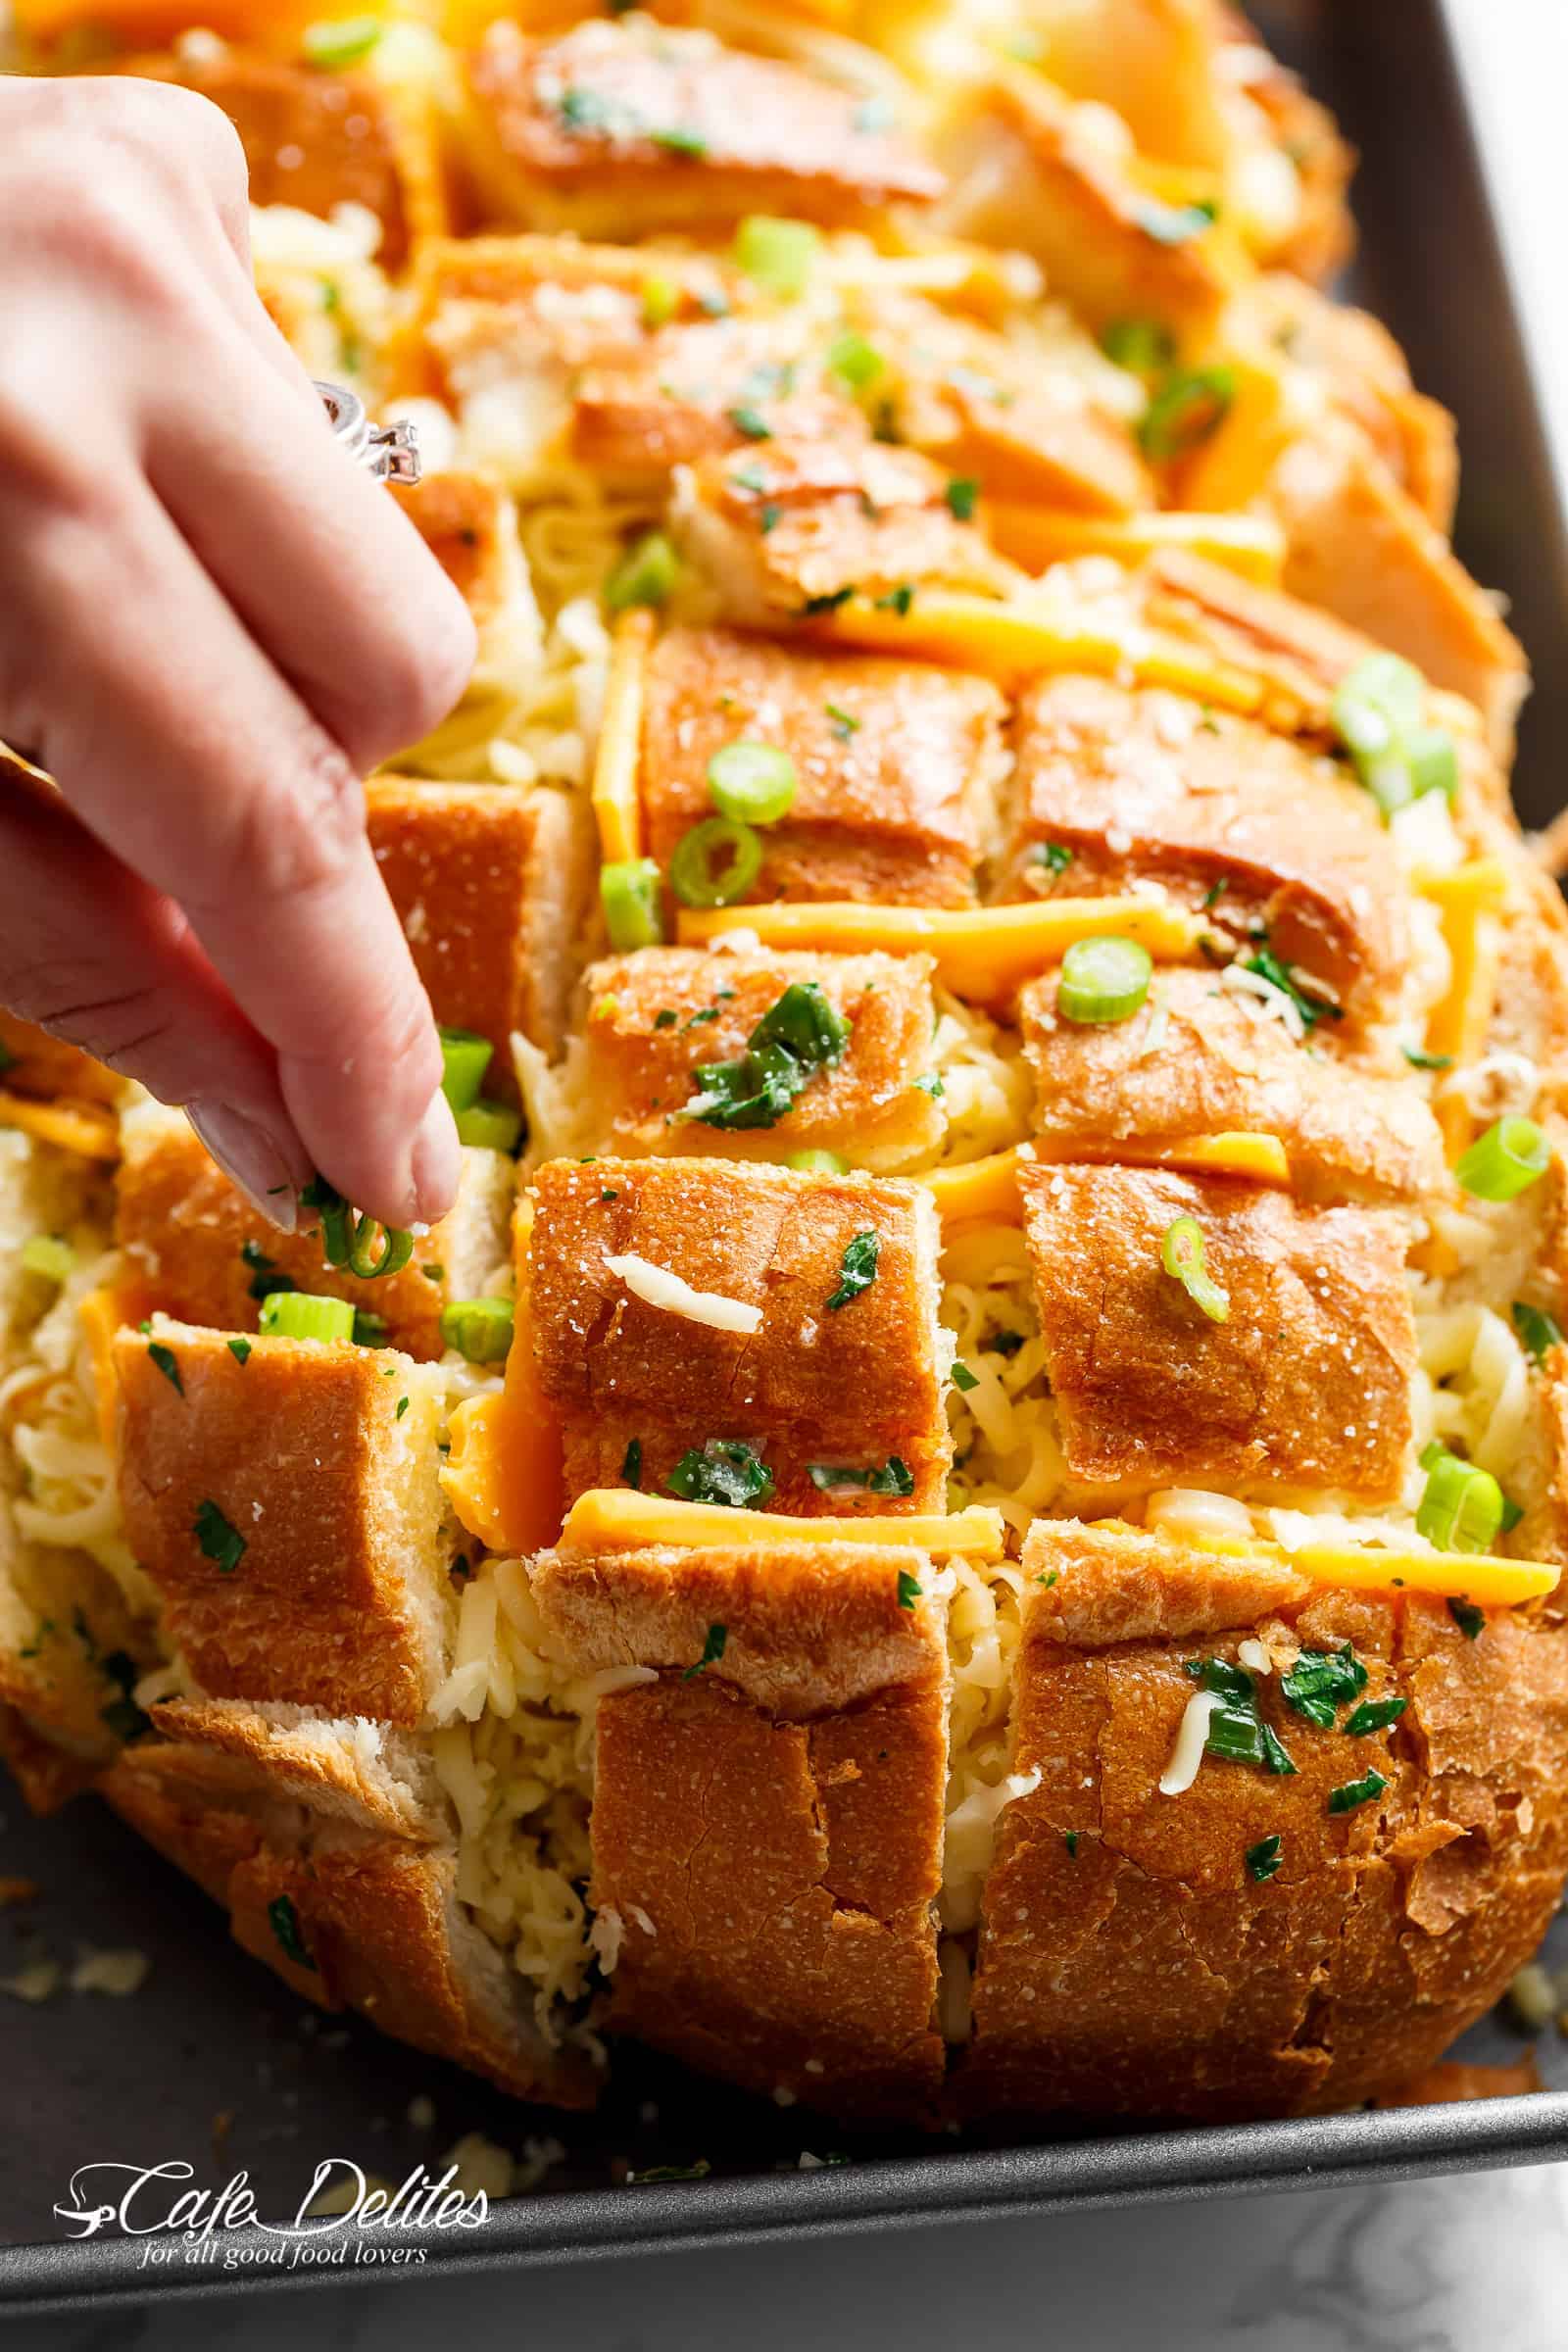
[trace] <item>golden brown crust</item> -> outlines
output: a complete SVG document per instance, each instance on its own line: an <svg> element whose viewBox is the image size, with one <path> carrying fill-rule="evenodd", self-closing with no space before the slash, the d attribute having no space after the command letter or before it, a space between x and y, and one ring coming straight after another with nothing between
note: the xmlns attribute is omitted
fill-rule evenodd
<svg viewBox="0 0 1568 2352"><path fill-rule="evenodd" d="M1042 680L1024 692L1015 723L1016 771L1004 892L1007 896L1108 895L1139 879L1156 879L1197 911L1224 885L1211 918L1217 929L1263 923L1274 955L1310 974L1361 1018L1393 1009L1404 977L1408 951L1403 896L1390 887L1387 833L1375 804L1346 769L1248 720L1211 714L1161 690L1131 690L1096 677L1065 675ZM1029 855L1039 844L1054 842L1073 853L1060 872Z"/></svg>
<svg viewBox="0 0 1568 2352"><path fill-rule="evenodd" d="M1372 1499L1397 1494L1412 1431L1410 1380L1418 1358L1403 1269L1409 1228L1396 1212L1356 1207L1305 1208L1284 1195L1228 1177L1190 1178L1159 1170L1022 1163L1018 1172L1048 1367L1064 1453L1074 1476L1088 1481L1341 1488ZM1208 1275L1229 1295L1228 1319L1211 1321L1161 1263L1162 1236L1179 1217L1195 1217L1202 1232Z"/></svg>
<svg viewBox="0 0 1568 2352"><path fill-rule="evenodd" d="M1250 1620L1197 1642L1138 1641L1085 1653L1065 1643L1048 1592L1028 1606L1020 1667L1016 1770L1041 1773L1039 1787L1006 1809L987 1888L975 1996L975 2038L956 2086L965 2113L1003 2105L1217 2117L1336 2108L1415 2075L1496 1997L1545 1927L1565 1853L1560 1779L1568 1749L1568 1642L1504 1611L1471 1643L1437 1601L1327 1592L1257 1627L1277 1660L1351 1642L1368 1674L1365 1696L1403 1695L1410 1705L1396 1728L1355 1738L1313 1727L1282 1703L1276 1679L1259 1679L1262 1710L1298 1768L1290 1778L1209 1757L1185 1794L1164 1797L1157 1788L1195 1684L1181 1669L1188 1655L1233 1657ZM1388 1787L1349 1811L1330 1812L1329 1794L1376 1769ZM1244 1856L1274 1836L1283 1841L1278 1875L1256 1882Z"/></svg>
<svg viewBox="0 0 1568 2352"><path fill-rule="evenodd" d="M1130 1526L1118 1521L1035 1520L1024 1543L1022 1560L1033 1622L1039 1635L1087 1652L1137 1641L1184 1639L1259 1621L1302 1605L1316 1589L1283 1557L1260 1552L1245 1555L1203 1550L1161 1531Z"/></svg>
<svg viewBox="0 0 1568 2352"><path fill-rule="evenodd" d="M1144 1007L1127 1020L1110 1023L1070 1022L1055 1009L1059 973L1050 973L1020 992L1020 1026L1037 1084L1035 1134L1064 1157L1085 1147L1114 1155L1118 1146L1157 1147L1187 1138L1245 1131L1274 1135L1288 1151L1293 1188L1308 1197L1406 1200L1438 1194L1445 1182L1442 1139L1431 1110L1409 1084L1408 1067L1340 1054L1318 1029L1307 1052L1256 999L1224 989L1213 970L1174 968L1159 975Z"/></svg>
<svg viewBox="0 0 1568 2352"><path fill-rule="evenodd" d="M829 221L853 220L895 200L930 201L942 191L941 174L893 134L858 125L860 104L852 94L778 62L723 48L708 34L590 21L556 40L530 41L510 24L494 25L468 65L472 161L490 214L525 225L574 227L584 235L647 235L656 229L731 220L744 213L777 213Z"/></svg>
<svg viewBox="0 0 1568 2352"><path fill-rule="evenodd" d="M123 1330L116 1340L122 1498L127 1541L162 1594L170 1633L204 1689L215 1696L277 1700L400 1723L416 1723L445 1666L452 1609L434 1438L445 1406L440 1380L390 1351L258 1338L241 1364L220 1334L169 1326L162 1343L173 1356L182 1386L166 1377L141 1335ZM204 1553L197 1522L211 1509L244 1542L243 1554L229 1567Z"/></svg>
<svg viewBox="0 0 1568 2352"><path fill-rule="evenodd" d="M453 1212L416 1241L409 1266L386 1278L364 1281L325 1265L317 1228L281 1235L250 1206L180 1117L140 1115L126 1126L117 1186L116 1234L133 1274L165 1313L228 1332L254 1332L270 1276L315 1295L343 1298L383 1323L389 1342L421 1361L441 1355L440 1313L448 1298L474 1294L451 1286L504 1259L512 1185L510 1164L491 1152L466 1152L459 1200Z"/></svg>
<svg viewBox="0 0 1568 2352"><path fill-rule="evenodd" d="M929 2118L943 2080L944 2048L931 2024L937 1960L931 1907L941 1877L947 1670L941 1608L923 1597L906 1606L908 1573L933 1581L929 1561L841 1545L819 1553L645 1552L591 1559L547 1554L534 1585L545 1619L584 1670L604 1661L660 1667L660 1680L602 1699L597 1717L593 1904L617 1924L621 1943L612 1978L612 2025L757 2089L858 2115ZM695 1677L686 1675L713 1624L725 1626L723 1654Z"/></svg>
<svg viewBox="0 0 1568 2352"><path fill-rule="evenodd" d="M656 475L710 456L746 450L759 438L751 419L761 421L767 436L809 438L862 430L859 413L825 381L819 357L807 354L803 339L806 320L730 317L669 324L648 338L632 357L598 359L585 368L573 385L572 452L582 463L613 474Z"/></svg>
<svg viewBox="0 0 1568 2352"><path fill-rule="evenodd" d="M527 581L521 563L514 507L502 482L486 475L448 468L424 474L419 483L399 489L399 502L467 605L480 634L480 664L483 668L488 633L515 612L519 598L527 599Z"/></svg>
<svg viewBox="0 0 1568 2352"><path fill-rule="evenodd" d="M496 1049L485 1090L508 1099L514 1092L510 1038L514 1029L547 1052L556 1053L562 1040L592 880L592 843L582 796L542 787L520 790L493 784L449 786L381 775L367 787L370 845L438 1020L487 1036Z"/></svg>
<svg viewBox="0 0 1568 2352"><path fill-rule="evenodd" d="M929 1071L935 1019L927 956L777 955L712 955L702 951L653 949L597 963L586 975L580 1092L591 1106L592 1147L629 1154L698 1154L780 1158L807 1148L851 1152L865 1166L892 1165L935 1154L947 1125L942 1104L913 1081ZM815 983L852 1030L842 1060L818 1073L775 1125L758 1131L722 1130L678 1114L702 1090L698 1067L742 1056L754 1028L791 985Z"/></svg>
<svg viewBox="0 0 1568 2352"><path fill-rule="evenodd" d="M707 764L728 743L758 738L788 752L795 764L798 790L789 815L766 830L764 866L747 899L876 900L884 903L960 905L972 899L1001 752L1002 698L990 682L889 659L798 650L725 630L671 629L659 641L650 659L643 734L643 795L651 853L664 863L687 829L713 810Z"/></svg>
<svg viewBox="0 0 1568 2352"><path fill-rule="evenodd" d="M627 1446L641 1445L641 1485L662 1492L680 1457L713 1440L744 1440L763 1458L776 1488L766 1507L803 1514L941 1508L951 1449L936 1345L938 1223L928 1196L915 1186L858 1176L807 1175L746 1163L599 1160L588 1165L555 1160L539 1170L531 1250L532 1330L542 1386L564 1421L567 1494L622 1483ZM714 1329L644 1301L605 1262L610 1255L633 1255L702 1291L763 1310L757 1336ZM880 1471L897 1455L913 1480L908 1494L820 1491L809 1477L809 1464ZM837 1310L827 1304L840 1289L845 1250L865 1232L879 1236L876 1278Z"/></svg>

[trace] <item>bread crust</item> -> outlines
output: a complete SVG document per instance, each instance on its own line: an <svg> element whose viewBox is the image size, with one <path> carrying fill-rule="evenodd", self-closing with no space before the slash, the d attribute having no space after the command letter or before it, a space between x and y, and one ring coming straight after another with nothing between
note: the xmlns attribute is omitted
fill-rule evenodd
<svg viewBox="0 0 1568 2352"><path fill-rule="evenodd" d="M621 1939L611 1983L611 2025L750 2086L837 2112L932 2122L946 2059L931 2019L937 1977L932 1902L940 1884L948 1673L942 1609L929 1560L841 1544L815 1553L702 1551L543 1557L533 1587L545 1623L585 1672L609 1661L657 1667L660 1680L602 1699L598 1715L592 1900L601 1919L612 1914ZM726 1628L722 1655L692 1675L713 1624ZM925 1587L909 1605L908 1573Z"/></svg>
<svg viewBox="0 0 1568 2352"><path fill-rule="evenodd" d="M713 1439L743 1440L763 1456L776 1488L768 1507L817 1516L843 1510L846 1497L812 1483L809 1464L878 1470L896 1454L912 1475L909 1493L852 1494L849 1507L868 1511L941 1509L950 1455L937 1339L939 1226L928 1195L890 1179L798 1174L749 1163L597 1160L590 1164L556 1160L538 1170L531 1247L531 1328L540 1380L564 1426L566 1494L622 1483L628 1445L641 1445L641 1485L660 1492L682 1455ZM757 1336L710 1328L639 1298L605 1260L629 1253L699 1290L762 1308ZM876 1275L867 1288L834 1311L846 1249L867 1231L880 1237Z"/></svg>
<svg viewBox="0 0 1568 2352"><path fill-rule="evenodd" d="M678 840L713 807L706 770L711 756L733 742L760 737L790 754L798 776L789 816L766 830L764 864L747 900L870 900L898 904L961 905L972 900L1001 757L1002 696L990 682L898 660L799 650L729 630L666 630L650 657L643 735L643 796L651 854L665 864Z"/></svg>
<svg viewBox="0 0 1568 2352"><path fill-rule="evenodd" d="M121 1491L127 1540L163 1596L168 1632L213 1696L276 1700L413 1725L446 1667L453 1610L435 1438L445 1403L440 1380L390 1351L258 1338L242 1364L220 1334L170 1324L163 1342L178 1368L181 1388L164 1374L141 1335L123 1330L115 1341ZM208 1504L244 1540L244 1552L230 1569L203 1553L196 1523Z"/></svg>
<svg viewBox="0 0 1568 2352"><path fill-rule="evenodd" d="M1018 1173L1049 1373L1064 1453L1075 1477L1089 1481L1339 1489L1376 1500L1398 1493L1412 1432L1410 1381L1417 1362L1415 1330L1402 1269L1410 1232L1398 1212L1353 1207L1306 1208L1282 1194L1230 1177L1190 1178L1165 1170L1023 1163ZM1195 1218L1202 1231L1208 1274L1229 1294L1228 1319L1211 1321L1161 1263L1162 1237L1182 1217Z"/></svg>

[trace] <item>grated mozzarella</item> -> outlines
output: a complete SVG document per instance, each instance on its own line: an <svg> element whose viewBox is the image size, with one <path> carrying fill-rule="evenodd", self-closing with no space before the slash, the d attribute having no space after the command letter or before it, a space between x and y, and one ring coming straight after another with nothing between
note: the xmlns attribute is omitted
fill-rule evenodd
<svg viewBox="0 0 1568 2352"><path fill-rule="evenodd" d="M762 1308L719 1295L696 1290L678 1276L635 1254L610 1255L604 1260L609 1270L622 1280L631 1292L650 1305L714 1329L755 1335L762 1323Z"/></svg>

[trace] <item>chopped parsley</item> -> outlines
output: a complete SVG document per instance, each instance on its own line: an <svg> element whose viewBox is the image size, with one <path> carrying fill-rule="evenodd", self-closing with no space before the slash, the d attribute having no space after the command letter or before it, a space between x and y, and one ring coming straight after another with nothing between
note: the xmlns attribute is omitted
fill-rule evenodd
<svg viewBox="0 0 1568 2352"><path fill-rule="evenodd" d="M955 1359L951 1368L951 1376L954 1384L960 1393L967 1393L979 1385L978 1378L961 1359Z"/></svg>
<svg viewBox="0 0 1568 2352"><path fill-rule="evenodd" d="M971 477L953 477L947 484L945 494L947 505L956 518L966 522L972 518L980 492L979 481Z"/></svg>
<svg viewBox="0 0 1568 2352"><path fill-rule="evenodd" d="M619 1195L617 1190L611 1188L603 1188L599 1196L600 1204L612 1203L618 1200Z"/></svg>
<svg viewBox="0 0 1568 2352"><path fill-rule="evenodd" d="M1485 1628L1486 1622L1485 1611L1462 1595L1449 1597L1446 1606L1451 1619L1468 1641L1476 1641Z"/></svg>
<svg viewBox="0 0 1568 2352"><path fill-rule="evenodd" d="M1206 892L1201 903L1202 910L1207 911L1213 908L1229 888L1228 878L1220 877Z"/></svg>
<svg viewBox="0 0 1568 2352"><path fill-rule="evenodd" d="M893 611L900 618L907 616L913 601L915 591L912 584L906 582L875 598L874 603L876 609Z"/></svg>
<svg viewBox="0 0 1568 2352"><path fill-rule="evenodd" d="M226 1343L229 1352L242 1367L247 1363L252 1350L252 1343L246 1338L233 1338Z"/></svg>
<svg viewBox="0 0 1568 2352"><path fill-rule="evenodd" d="M916 1601L922 1596L922 1586L910 1572L901 1570L898 1579L898 1601L901 1608L912 1611Z"/></svg>
<svg viewBox="0 0 1568 2352"><path fill-rule="evenodd" d="M727 1643L727 1627L721 1623L713 1623L709 1626L702 1653L697 1662L685 1670L681 1680L690 1681L701 1675L707 1667L722 1659Z"/></svg>
<svg viewBox="0 0 1568 2352"><path fill-rule="evenodd" d="M850 1025L829 1002L817 981L792 983L752 1031L745 1055L730 1061L698 1065L692 1076L700 1091L678 1115L729 1131L772 1126L788 1112L812 1078L841 1059L851 1037Z"/></svg>
<svg viewBox="0 0 1568 2352"><path fill-rule="evenodd" d="M901 1457L893 1455L880 1467L862 1468L814 1463L808 1464L808 1474L814 1487L820 1492L829 1494L844 1490L861 1490L872 1494L906 1496L914 1493L913 1473Z"/></svg>
<svg viewBox="0 0 1568 2352"><path fill-rule="evenodd" d="M628 1443L624 1452L620 1474L623 1483L634 1490L641 1490L643 1449L640 1438L633 1438Z"/></svg>
<svg viewBox="0 0 1568 2352"><path fill-rule="evenodd" d="M386 1346L388 1329L386 1319L372 1310L356 1307L351 1337L354 1345L364 1348L377 1348ZM428 1277L430 1268L421 1269ZM445 1269L436 1278L441 1279Z"/></svg>
<svg viewBox="0 0 1568 2352"><path fill-rule="evenodd" d="M1012 1330L1003 1330L989 1336L982 1344L982 1351L995 1352L1009 1358L1021 1350L1026 1344L1025 1334Z"/></svg>
<svg viewBox="0 0 1568 2352"><path fill-rule="evenodd" d="M1359 1738L1392 1726L1406 1710L1408 1699L1402 1695L1361 1702L1347 1719L1343 1727L1346 1736Z"/></svg>
<svg viewBox="0 0 1568 2352"><path fill-rule="evenodd" d="M830 703L824 706L834 736L841 741L848 741L859 730L861 722L838 706Z"/></svg>
<svg viewBox="0 0 1568 2352"><path fill-rule="evenodd" d="M1281 1692L1288 1704L1318 1728L1333 1729L1341 1706L1358 1698L1367 1682L1367 1670L1356 1657L1348 1641L1336 1652L1301 1651L1292 1668L1281 1677Z"/></svg>
<svg viewBox="0 0 1568 2352"><path fill-rule="evenodd" d="M763 504L759 514L759 525L761 535L768 535L776 526L781 517L782 510L777 502L770 501Z"/></svg>
<svg viewBox="0 0 1568 2352"><path fill-rule="evenodd" d="M1453 1066L1453 1055L1432 1054L1406 1045L1401 1048L1404 1057L1413 1067L1433 1071L1446 1071Z"/></svg>
<svg viewBox="0 0 1568 2352"><path fill-rule="evenodd" d="M1564 1334L1549 1312L1522 1300L1514 1300L1511 1307L1511 1319L1520 1341L1537 1365L1542 1365L1548 1349L1562 1342Z"/></svg>
<svg viewBox="0 0 1568 2352"><path fill-rule="evenodd" d="M406 1395L399 1398L395 1410L395 1420L401 1421L409 1409L410 1403L410 1397Z"/></svg>
<svg viewBox="0 0 1568 2352"><path fill-rule="evenodd" d="M1347 1813L1380 1796L1389 1785L1387 1779L1375 1770L1371 1770L1361 1779L1336 1788L1329 1792L1328 1811L1332 1814Z"/></svg>
<svg viewBox="0 0 1568 2352"><path fill-rule="evenodd" d="M268 1904L268 1915L275 1939L284 1954L294 1965L316 1973L317 1965L305 1945L295 1905L287 1895L279 1895Z"/></svg>
<svg viewBox="0 0 1568 2352"><path fill-rule="evenodd" d="M247 1547L247 1541L231 1524L218 1505L210 1498L205 1498L199 1505L192 1525L201 1552L218 1566L220 1574L227 1576L236 1570Z"/></svg>
<svg viewBox="0 0 1568 2352"><path fill-rule="evenodd" d="M1136 206L1133 217L1139 229L1162 245L1177 246L1190 241L1205 232L1217 219L1218 205L1212 198L1176 206L1150 199Z"/></svg>
<svg viewBox="0 0 1568 2352"><path fill-rule="evenodd" d="M701 1449L689 1449L672 1469L666 1482L669 1492L683 1499L724 1507L747 1507L763 1505L775 1491L772 1475L754 1448L742 1440L710 1439Z"/></svg>
<svg viewBox="0 0 1568 2352"><path fill-rule="evenodd" d="M941 1073L937 1071L929 1071L921 1074L912 1080L911 1084L914 1089L925 1093L935 1100L945 1096L945 1084Z"/></svg>
<svg viewBox="0 0 1568 2352"><path fill-rule="evenodd" d="M653 144L668 152L684 158L699 159L707 155L709 142L702 134L678 126L655 131L649 134Z"/></svg>
<svg viewBox="0 0 1568 2352"><path fill-rule="evenodd" d="M758 441L772 438L772 429L752 403L743 403L726 410L727 419L736 430L749 440Z"/></svg>
<svg viewBox="0 0 1568 2352"><path fill-rule="evenodd" d="M853 584L833 591L808 597L800 608L800 617L830 614L837 611L853 597L856 592Z"/></svg>
<svg viewBox="0 0 1568 2352"><path fill-rule="evenodd" d="M171 1348L162 1343L149 1342L147 1351L149 1358L182 1397L185 1394L182 1379L177 1360Z"/></svg>
<svg viewBox="0 0 1568 2352"><path fill-rule="evenodd" d="M1295 1775L1297 1768L1285 1747L1260 1715L1255 1679L1245 1668L1213 1658L1184 1661L1184 1671L1203 1689L1216 1694L1223 1703L1210 1716L1204 1751L1225 1760L1257 1765L1277 1775Z"/></svg>
<svg viewBox="0 0 1568 2352"><path fill-rule="evenodd" d="M1249 1874L1253 1881L1260 1884L1272 1878L1281 1869L1283 1840L1280 1834L1271 1834L1247 1850L1244 1859Z"/></svg>
<svg viewBox="0 0 1568 2352"><path fill-rule="evenodd" d="M678 1014L673 1008L665 1007L659 1010L655 1015L654 1024L655 1031L674 1027L678 1020Z"/></svg>
<svg viewBox="0 0 1568 2352"><path fill-rule="evenodd" d="M830 1294L825 1303L829 1312L842 1309L870 1287L877 1275L880 1247L880 1235L873 1229L860 1232L852 1239L843 1251L838 1287Z"/></svg>
<svg viewBox="0 0 1568 2352"><path fill-rule="evenodd" d="M1029 854L1029 862L1046 867L1053 874L1061 874L1072 861L1073 853L1066 845L1055 842L1046 842L1034 846Z"/></svg>
<svg viewBox="0 0 1568 2352"><path fill-rule="evenodd" d="M1320 998L1307 994L1294 981L1288 966L1265 946L1242 961L1242 968L1257 974L1290 999L1309 1032L1320 1019L1343 1019L1343 1008Z"/></svg>
<svg viewBox="0 0 1568 2352"><path fill-rule="evenodd" d="M253 1274L248 1293L252 1298L259 1301L275 1293L296 1291L299 1284L282 1272L254 1240L247 1240L241 1247L241 1258Z"/></svg>
<svg viewBox="0 0 1568 2352"><path fill-rule="evenodd" d="M1063 1834L1063 1843L1069 1858L1076 1859L1079 1851L1080 1834L1074 1830L1069 1830Z"/></svg>

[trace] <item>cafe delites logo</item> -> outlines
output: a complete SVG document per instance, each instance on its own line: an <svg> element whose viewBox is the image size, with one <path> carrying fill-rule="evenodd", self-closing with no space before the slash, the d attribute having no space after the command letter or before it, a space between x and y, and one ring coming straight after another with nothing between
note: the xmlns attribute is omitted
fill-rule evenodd
<svg viewBox="0 0 1568 2352"><path fill-rule="evenodd" d="M411 2268L424 2263L424 2247L391 2242L388 2232L465 2230L482 2229L490 2209L483 2189L468 2194L457 2186L457 2164L437 2177L416 2166L395 2189L372 2180L353 2160L330 2156L319 2161L291 2221L263 2220L246 2171L238 2171L219 2189L196 2187L194 2166L178 2158L145 2166L105 2160L82 2165L70 2177L67 2201L52 2211L71 2236L81 2240L109 2232L141 2241L139 2269L194 2263L226 2272L250 2268Z"/></svg>

